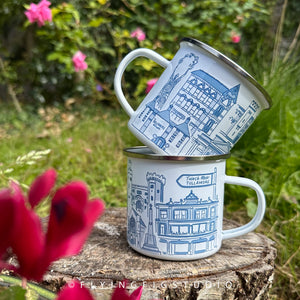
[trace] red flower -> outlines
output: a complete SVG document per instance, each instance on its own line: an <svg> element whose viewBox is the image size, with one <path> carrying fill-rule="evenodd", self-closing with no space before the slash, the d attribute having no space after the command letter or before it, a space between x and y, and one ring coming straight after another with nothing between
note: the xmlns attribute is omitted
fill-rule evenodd
<svg viewBox="0 0 300 300"><path fill-rule="evenodd" d="M56 300L94 300L88 289L81 285L81 283L76 280L74 280L70 282L60 291Z"/></svg>
<svg viewBox="0 0 300 300"><path fill-rule="evenodd" d="M115 289L111 297L111 300L140 300L142 293L142 286L138 287L137 289L133 291L131 295L129 295L126 289L127 284L128 284L127 280L123 280L122 282L118 284L118 285Z"/></svg>
<svg viewBox="0 0 300 300"><path fill-rule="evenodd" d="M10 190L7 189L0 191L0 212L5 211L5 216L1 216L0 227L3 222L7 222L9 230L5 233L4 229L0 231L0 256L10 246L18 258L19 266L16 271L20 275L27 278L39 281L52 262L62 257L78 254L89 234L95 222L104 209L104 205L102 201L98 199L91 201L88 200L88 190L84 183L80 182L72 182L57 190L52 200L51 209L47 233L43 232L40 220L36 213L32 210L44 197L48 196L55 183L56 173L54 170L50 169L37 178L30 187L28 198L28 205L18 185L13 183Z"/></svg>
<svg viewBox="0 0 300 300"><path fill-rule="evenodd" d="M17 197L14 197L10 189L4 189L0 191L0 212L2 212L0 219L0 260L6 251L6 250L11 244L11 242L16 235L16 229L21 223L18 207L22 200Z"/></svg>

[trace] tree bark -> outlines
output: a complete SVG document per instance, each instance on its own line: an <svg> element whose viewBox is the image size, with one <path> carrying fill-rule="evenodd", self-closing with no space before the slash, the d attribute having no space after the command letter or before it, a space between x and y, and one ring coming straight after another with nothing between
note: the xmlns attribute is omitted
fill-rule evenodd
<svg viewBox="0 0 300 300"><path fill-rule="evenodd" d="M126 208L107 209L107 211L95 225L92 233L80 255L58 261L52 266L51 271L45 276L44 286L55 290L60 288L64 283L76 277L86 287L91 288L96 299L109 300L115 284L124 279L129 280L128 288L130 293L139 286L144 285L142 299L188 300L199 299L268 299L268 292L272 284L274 272L274 262L276 255L276 250L273 242L262 234L250 233L242 237L224 241L221 250L214 255L207 258L185 262L178 262L166 261L150 258L137 253L128 246L126 238ZM224 220L224 229L238 226L235 222Z"/></svg>

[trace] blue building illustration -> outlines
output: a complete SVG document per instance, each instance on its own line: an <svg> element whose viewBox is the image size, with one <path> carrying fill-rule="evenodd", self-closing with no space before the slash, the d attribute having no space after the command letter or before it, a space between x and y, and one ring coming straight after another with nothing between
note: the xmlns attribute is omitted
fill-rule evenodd
<svg viewBox="0 0 300 300"><path fill-rule="evenodd" d="M158 95L146 105L146 106L131 122L132 126L166 152L179 154L183 153L189 155L205 155L227 153L230 149L232 144L236 142L254 120L254 115L259 107L255 100L247 107L243 107L237 104L237 99L240 88L240 83L234 86L229 88L205 71L200 69L191 72L189 77L183 82L178 79L184 78L185 73L180 76L176 67L168 82L163 87ZM224 129L221 134L217 134L217 130L218 126ZM230 120L232 126L228 127L223 121L226 117L226 123ZM195 63L189 64L189 70L193 68ZM190 59L185 56L180 62L178 66L186 59ZM199 57L195 57L193 61L196 62Z"/></svg>
<svg viewBox="0 0 300 300"><path fill-rule="evenodd" d="M163 175L152 172L147 172L145 180L146 185L140 185L129 183L131 191L128 197L128 228L127 230L128 240L131 245L148 251L154 253L162 253L172 255L181 255L185 254L190 255L201 253L214 249L217 245L217 235L218 207L219 201L216 191L216 183L217 171L215 167L214 172L207 174L183 174L177 178L177 181L169 184L176 184L186 189L186 196L182 199L166 198L164 192L166 183L166 179ZM210 190L208 197L202 198L201 189ZM130 179L131 168L128 166L128 171Z"/></svg>

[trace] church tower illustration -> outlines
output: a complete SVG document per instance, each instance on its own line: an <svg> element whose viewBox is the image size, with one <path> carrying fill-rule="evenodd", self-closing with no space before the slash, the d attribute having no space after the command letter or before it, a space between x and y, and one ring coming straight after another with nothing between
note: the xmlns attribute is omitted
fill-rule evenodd
<svg viewBox="0 0 300 300"><path fill-rule="evenodd" d="M153 225L154 221L153 208L154 207L156 202L163 202L163 194L164 186L166 181L165 177L162 176L155 173L147 173L146 179L148 184L148 213L147 211L149 223L148 224L147 233L146 231L144 243L142 248L149 251L155 252L159 252L159 250L157 246L157 242L154 234L154 230Z"/></svg>
<svg viewBox="0 0 300 300"><path fill-rule="evenodd" d="M173 182L167 182L165 175L154 172L147 172L145 178L145 184L131 184L131 200L128 210L128 239L130 244L151 253L163 253L173 255L192 254L202 253L216 248L218 239L216 231L217 224L219 221L219 198L216 190L217 174L217 170L215 167L210 173L189 175L191 174L182 174ZM186 195L181 198L175 196L171 198L167 197L165 189L167 184L176 185L186 189ZM195 180L194 188L185 186L187 183L187 177L192 178L188 180Z"/></svg>

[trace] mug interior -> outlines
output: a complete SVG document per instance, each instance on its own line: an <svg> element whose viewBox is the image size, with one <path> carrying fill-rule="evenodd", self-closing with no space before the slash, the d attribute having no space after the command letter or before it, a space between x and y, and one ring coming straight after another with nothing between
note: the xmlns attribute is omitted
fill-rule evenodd
<svg viewBox="0 0 300 300"><path fill-rule="evenodd" d="M127 157L131 157L145 159L155 160L176 161L213 161L230 158L231 154L229 153L217 155L189 156L174 156L158 154L153 152L149 147L145 146L135 146L137 147L132 147L124 149L124 153Z"/></svg>

